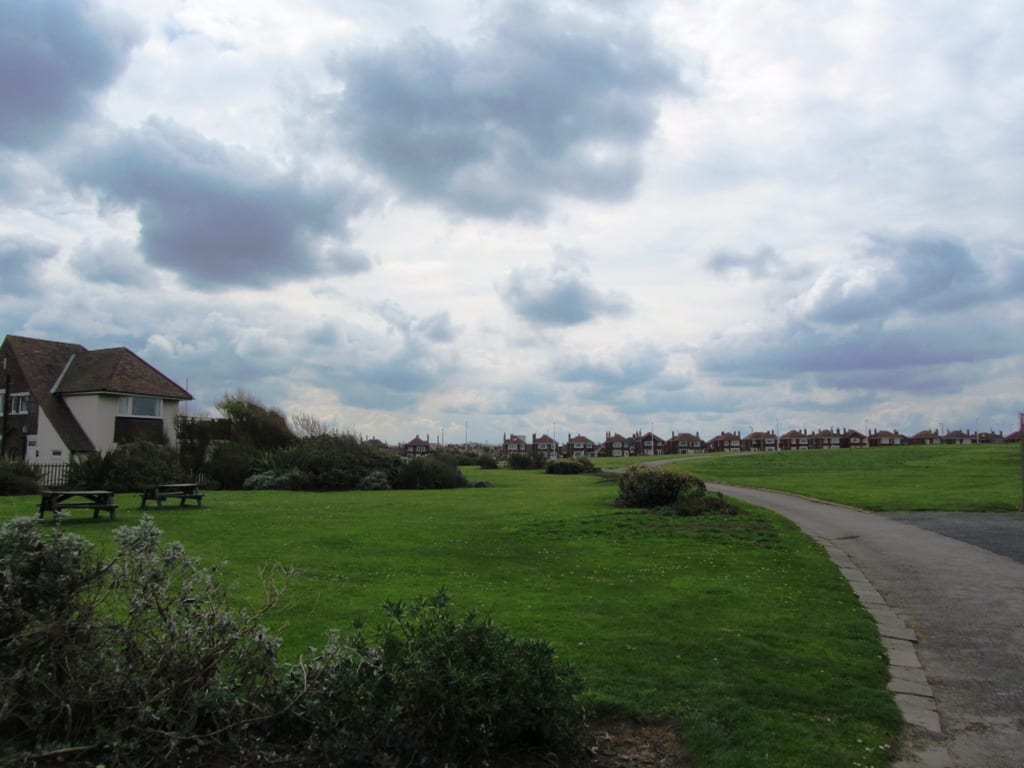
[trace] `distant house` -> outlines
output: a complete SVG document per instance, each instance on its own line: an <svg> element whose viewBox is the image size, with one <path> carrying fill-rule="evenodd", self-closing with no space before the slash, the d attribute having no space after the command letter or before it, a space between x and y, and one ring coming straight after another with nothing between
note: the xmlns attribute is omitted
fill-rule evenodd
<svg viewBox="0 0 1024 768"><path fill-rule="evenodd" d="M837 449L841 447L841 435L837 432L831 429L822 429L817 432L812 434L809 439L809 446L813 449Z"/></svg>
<svg viewBox="0 0 1024 768"><path fill-rule="evenodd" d="M779 442L780 449L785 451L798 450L808 450L811 446L806 430L803 431L794 429L787 432L780 437Z"/></svg>
<svg viewBox="0 0 1024 768"><path fill-rule="evenodd" d="M4 417L3 454L33 463L69 463L75 456L114 449L119 444L140 440L176 444L175 422L180 402L193 399L187 391L125 347L89 350L79 344L36 339L18 336L6 336L0 348L0 384L2 388Z"/></svg>
<svg viewBox="0 0 1024 768"><path fill-rule="evenodd" d="M936 431L932 430L923 430L908 438L907 442L911 445L941 445L942 439Z"/></svg>
<svg viewBox="0 0 1024 768"><path fill-rule="evenodd" d="M1006 442L1006 439L1001 431L996 432L981 432L977 434L977 440L979 444L1000 444Z"/></svg>
<svg viewBox="0 0 1024 768"><path fill-rule="evenodd" d="M778 439L774 432L768 431L755 431L743 438L741 445L743 450L753 452L774 452L778 450Z"/></svg>
<svg viewBox="0 0 1024 768"><path fill-rule="evenodd" d="M897 431L881 430L873 430L869 436L869 446L874 447L901 446L906 444L906 438Z"/></svg>
<svg viewBox="0 0 1024 768"><path fill-rule="evenodd" d="M849 448L869 447L869 438L863 434L856 430L848 429L844 429L841 435L841 447Z"/></svg>
<svg viewBox="0 0 1024 768"><path fill-rule="evenodd" d="M502 453L506 458L516 455L527 455L529 452L529 446L524 436L512 434L513 435L507 435L503 438Z"/></svg>
<svg viewBox="0 0 1024 768"><path fill-rule="evenodd" d="M968 432L960 430L952 430L942 437L942 443L948 445L966 445L975 443L975 438Z"/></svg>
<svg viewBox="0 0 1024 768"><path fill-rule="evenodd" d="M601 455L608 457L621 457L631 455L631 448L629 439L618 433L612 434L606 431L606 437L604 442L601 447Z"/></svg>
<svg viewBox="0 0 1024 768"><path fill-rule="evenodd" d="M642 435L636 436L637 455L643 455L650 456L663 455L665 452L665 440L650 431Z"/></svg>
<svg viewBox="0 0 1024 768"><path fill-rule="evenodd" d="M412 458L425 456L432 452L428 434L426 441L417 434L413 439L405 443L403 453L406 457Z"/></svg>
<svg viewBox="0 0 1024 768"><path fill-rule="evenodd" d="M543 435L538 439L535 433L532 436L532 443L531 447L534 454L549 460L557 458L558 454L558 443L552 438L546 434Z"/></svg>
<svg viewBox="0 0 1024 768"><path fill-rule="evenodd" d="M665 449L666 453L673 454L702 453L705 449L704 441L700 437L698 432L697 434L683 433L675 434L667 440Z"/></svg>
<svg viewBox="0 0 1024 768"><path fill-rule="evenodd" d="M596 456L596 446L594 442L585 436L577 435L578 436L568 438L566 443L562 448L563 455L567 458L574 458L583 457L592 458Z"/></svg>
<svg viewBox="0 0 1024 768"><path fill-rule="evenodd" d="M712 453L721 452L740 452L742 449L742 440L738 434L723 432L707 442L707 451Z"/></svg>

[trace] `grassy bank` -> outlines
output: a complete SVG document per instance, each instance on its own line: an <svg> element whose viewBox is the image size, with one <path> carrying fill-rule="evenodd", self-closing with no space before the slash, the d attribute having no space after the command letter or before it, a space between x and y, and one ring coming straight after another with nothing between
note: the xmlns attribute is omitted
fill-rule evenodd
<svg viewBox="0 0 1024 768"><path fill-rule="evenodd" d="M1016 445L987 446L911 446L884 448L736 454L681 457L679 466L707 480L786 491L876 511L952 510L965 511L1012 511L1021 508L1020 448Z"/></svg>
<svg viewBox="0 0 1024 768"><path fill-rule="evenodd" d="M736 517L678 518L612 508L616 485L593 476L560 476L500 470L473 474L492 481L495 487L452 491L336 493L218 492L208 494L203 509L167 509L154 513L165 534L211 565L227 560L224 572L240 604L260 600L259 568L275 562L296 567L298 574L272 619L291 657L321 643L328 628L348 629L355 617L376 623L381 600L431 593L445 585L460 609L479 608L522 637L543 637L580 668L587 680L589 703L597 709L649 716L671 713L679 718L698 767L744 768L752 766L886 765L889 741L899 716L885 688L886 664L874 626L834 567L816 545L779 517L749 507ZM106 545L114 525L79 515L67 527ZM37 497L0 498L0 519L34 512ZM118 519L125 524L139 519L135 496L122 495Z"/></svg>

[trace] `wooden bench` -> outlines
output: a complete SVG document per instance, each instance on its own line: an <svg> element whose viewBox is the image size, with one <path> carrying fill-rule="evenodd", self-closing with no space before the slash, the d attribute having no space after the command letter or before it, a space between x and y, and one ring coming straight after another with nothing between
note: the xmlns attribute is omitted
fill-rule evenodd
<svg viewBox="0 0 1024 768"><path fill-rule="evenodd" d="M42 491L39 508L39 517L43 518L47 510L55 515L68 509L91 509L93 513L93 518L97 518L102 510L110 513L110 519L114 519L117 506L114 502L114 493L106 490L49 490Z"/></svg>
<svg viewBox="0 0 1024 768"><path fill-rule="evenodd" d="M203 495L199 490L196 483L172 483L148 486L141 495L141 506L145 508L148 501L155 501L160 509L164 501L170 499L179 499L179 506L185 506L186 501L195 501L197 506L201 506Z"/></svg>

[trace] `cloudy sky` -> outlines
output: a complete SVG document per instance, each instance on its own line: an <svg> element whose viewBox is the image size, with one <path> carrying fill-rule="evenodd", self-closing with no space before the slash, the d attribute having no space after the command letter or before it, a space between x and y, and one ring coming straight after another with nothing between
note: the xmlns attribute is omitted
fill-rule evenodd
<svg viewBox="0 0 1024 768"><path fill-rule="evenodd" d="M1013 431L1024 400L1024 5L1017 0L670 1L366 0L0 0L0 332L133 350L194 393L191 413L211 413L224 393L243 389L269 405L392 442L428 435L451 442L500 440L504 432L603 437L606 431L701 431L842 427L915 431L928 427Z"/></svg>

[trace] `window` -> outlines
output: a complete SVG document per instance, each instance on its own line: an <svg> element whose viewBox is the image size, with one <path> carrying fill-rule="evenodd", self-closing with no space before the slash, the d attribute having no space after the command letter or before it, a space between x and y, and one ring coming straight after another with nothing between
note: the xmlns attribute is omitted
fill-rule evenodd
<svg viewBox="0 0 1024 768"><path fill-rule="evenodd" d="M21 415L28 414L29 410L29 404L30 396L26 393L24 394L11 394L6 398L7 402L7 413L10 415Z"/></svg>
<svg viewBox="0 0 1024 768"><path fill-rule="evenodd" d="M160 418L162 415L162 400L158 398L135 396L127 396L125 397L120 397L118 403L118 416L124 416L150 418Z"/></svg>

